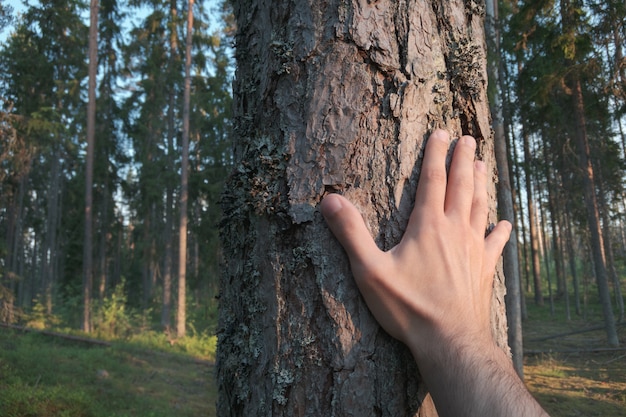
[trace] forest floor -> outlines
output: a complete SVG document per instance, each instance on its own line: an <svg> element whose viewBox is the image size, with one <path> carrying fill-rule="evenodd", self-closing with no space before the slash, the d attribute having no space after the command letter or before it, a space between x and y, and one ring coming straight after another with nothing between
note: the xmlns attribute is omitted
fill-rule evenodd
<svg viewBox="0 0 626 417"><path fill-rule="evenodd" d="M523 324L525 359L524 375L526 384L532 393L552 417L621 417L626 416L626 339L626 323L619 323L617 328L622 349L608 350L605 331L602 327L601 312L598 305L588 308L587 320L577 316L572 307L571 320L566 320L563 302L555 303L555 312L551 315L548 299L543 307L532 306L532 299L528 299L528 318Z"/></svg>
<svg viewBox="0 0 626 417"><path fill-rule="evenodd" d="M54 337L0 328L0 416L23 417L29 416L48 417L58 416L79 417L146 417L197 416L216 417L215 404L217 394L213 363L184 354L166 353L122 343L112 343L110 347L96 346ZM553 316L547 302L543 308L528 304L529 318L524 323L525 381L530 390L552 417L626 416L626 350L607 350L606 339L603 329L562 335L568 333L597 327L602 323L599 308L588 310L587 319L578 318L572 311L572 319L566 321L562 306L557 302ZM621 346L626 345L626 325L622 324L618 327Z"/></svg>
<svg viewBox="0 0 626 417"><path fill-rule="evenodd" d="M212 362L194 358L188 355L161 352L119 343L112 343L110 347L99 346L48 336L0 328L0 416L27 417L170 417L215 416L216 387L213 381L214 366Z"/></svg>

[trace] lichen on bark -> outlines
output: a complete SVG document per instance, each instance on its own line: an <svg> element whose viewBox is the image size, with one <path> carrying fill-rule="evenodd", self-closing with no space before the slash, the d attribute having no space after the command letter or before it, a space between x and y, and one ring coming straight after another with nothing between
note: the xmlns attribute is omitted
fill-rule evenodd
<svg viewBox="0 0 626 417"><path fill-rule="evenodd" d="M238 66L234 86L236 123L235 148L236 165L223 198L224 219L221 224L224 258L221 286L218 357L219 415L246 416L286 415L327 416L436 416L409 351L382 331L369 312L352 279L346 256L327 228L317 207L326 192L341 192L358 206L377 244L385 251L398 243L411 213L424 143L432 128L448 128L452 135L474 134L480 142L480 154L493 172L494 168L486 93L484 54L474 54L484 49L481 18L467 1L430 2L343 0L278 0L271 2L252 0L233 2L239 28L236 40ZM494 335L506 346L502 283L497 279L494 294Z"/></svg>

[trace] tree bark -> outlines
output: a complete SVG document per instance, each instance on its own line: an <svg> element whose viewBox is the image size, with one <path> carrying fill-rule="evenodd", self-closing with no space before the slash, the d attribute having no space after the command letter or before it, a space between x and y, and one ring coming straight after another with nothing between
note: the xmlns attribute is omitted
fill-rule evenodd
<svg viewBox="0 0 626 417"><path fill-rule="evenodd" d="M185 336L186 330L186 278L187 256L187 221L188 193L189 157L190 103L191 78L190 74L191 62L194 0L189 0L188 5L185 62L185 73L183 107L182 157L181 164L180 218L179 239L178 291L177 328L177 336L181 337Z"/></svg>
<svg viewBox="0 0 626 417"><path fill-rule="evenodd" d="M238 67L234 84L235 110L235 167L223 197L224 219L220 225L225 260L221 282L218 357L218 415L241 416L369 416L436 416L436 412L408 349L382 331L366 307L352 278L347 257L326 227L317 206L327 192L341 192L358 206L380 248L389 249L399 242L411 213L425 138L434 127L446 128L454 137L469 133L479 140L479 152L495 180L496 176L487 99L483 12L479 6L466 8L466 2L353 1L349 2L286 0L267 2L255 0L233 2L239 31L236 39ZM494 287L493 330L499 344L507 350L503 276L498 272ZM495 222L495 186L490 183L491 221Z"/></svg>
<svg viewBox="0 0 626 417"><path fill-rule="evenodd" d="M489 50L493 55L489 62L488 71L489 78L495 85L496 91L490 100L494 141L495 156L498 172L498 207L500 216L515 225L515 214L509 167L507 143L505 133L501 96L502 86L502 78L500 72L500 39L498 15L498 4L496 0L487 0L486 5L486 29L488 40ZM514 367L518 375L523 379L523 339L522 335L521 284L519 269L518 246L516 228L513 227L509 240L503 251L503 269L506 287L506 309L508 328L508 343L511 349Z"/></svg>

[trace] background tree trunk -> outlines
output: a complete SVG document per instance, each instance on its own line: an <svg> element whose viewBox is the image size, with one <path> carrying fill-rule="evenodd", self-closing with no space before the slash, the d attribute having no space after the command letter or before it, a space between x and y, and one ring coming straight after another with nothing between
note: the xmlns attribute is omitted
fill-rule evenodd
<svg viewBox="0 0 626 417"><path fill-rule="evenodd" d="M174 251L172 247L174 214L173 206L174 196L173 185L168 176L166 184L167 188L166 193L164 245L165 256L163 270L163 289L161 317L161 326L169 333L171 319L171 301L172 297L171 288L172 284L173 262ZM176 102L176 89L173 85L169 87L168 95L167 126L167 159L166 161L169 173L174 173L174 143L176 132L176 116L175 112ZM179 68L178 42L177 29L178 21L176 0L170 0L170 20L169 24L170 38L170 53L168 62L170 74L174 75Z"/></svg>
<svg viewBox="0 0 626 417"><path fill-rule="evenodd" d="M187 215L188 201L189 150L190 101L191 81L190 71L191 65L193 21L193 14L194 0L188 0L188 7L185 60L185 73L183 107L182 157L181 164L180 218L179 241L178 289L177 330L177 336L181 337L185 336L186 330L186 284L187 250L187 227L188 219Z"/></svg>
<svg viewBox="0 0 626 417"><path fill-rule="evenodd" d="M501 96L504 84L500 72L500 39L497 0L487 0L486 5L486 31L490 57L488 65L488 71L489 79L496 85L491 87L496 91L490 98L490 105L494 137L494 150L498 173L498 205L500 216L515 225L516 221L509 165L509 161ZM522 297L518 252L518 239L515 226L513 229L509 240L503 251L503 271L505 276L506 290L506 308L508 328L508 343L511 349L513 364L518 375L523 379L523 349L521 301Z"/></svg>
<svg viewBox="0 0 626 417"><path fill-rule="evenodd" d="M601 233L598 205L595 192L594 171L590 157L589 145L586 130L584 114L584 105L580 80L576 76L573 82L572 96L575 120L577 124L576 137L576 143L583 183L585 200L585 206L590 237L591 253L593 258L594 270L600 300L602 307L608 344L613 347L619 346L619 341L615 325L607 274L604 259L604 248Z"/></svg>
<svg viewBox="0 0 626 417"><path fill-rule="evenodd" d="M93 214L92 210L93 204L93 170L95 142L96 104L96 82L98 62L98 11L99 7L98 0L91 0L90 7L89 52L89 66L87 124L87 145L85 171L85 215L83 261L83 313L82 330L88 333L91 331L91 303L93 284Z"/></svg>
<svg viewBox="0 0 626 417"><path fill-rule="evenodd" d="M239 32L236 39L238 66L234 88L235 99L236 167L223 196L224 217L221 228L225 262L221 285L218 357L219 415L242 416L315 416L326 415L433 416L437 415L408 350L381 330L364 303L352 279L347 258L327 228L316 206L327 192L341 192L359 207L379 246L387 250L399 242L412 209L425 137L436 127L446 128L454 136L472 134L479 140L479 153L496 179L486 88L483 9L468 2L410 2L383 0L376 2L281 1L265 2L254 0L233 2ZM503 276L498 272L494 290L493 331L499 344L507 350ZM495 208L495 189L492 183L489 188L491 203ZM495 209L489 221L495 222Z"/></svg>

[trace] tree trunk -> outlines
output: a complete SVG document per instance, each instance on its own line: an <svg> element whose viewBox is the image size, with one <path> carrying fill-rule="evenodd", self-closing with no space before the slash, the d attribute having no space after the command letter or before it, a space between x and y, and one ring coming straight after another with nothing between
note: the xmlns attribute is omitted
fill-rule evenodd
<svg viewBox="0 0 626 417"><path fill-rule="evenodd" d="M565 232L565 242L570 272L574 289L575 312L579 317L582 313L580 298L580 286L576 263L576 257L574 249L574 240L572 232L573 223L571 219L571 212L570 203L566 202L563 212L564 217L563 221L564 225L563 229ZM563 172L560 175L560 182L565 189L565 182L563 176Z"/></svg>
<svg viewBox="0 0 626 417"><path fill-rule="evenodd" d="M172 247L173 233L173 189L172 182L168 177L166 183L165 219L164 246L163 285L161 321L161 325L168 333L171 325L171 309L173 260L174 252ZM167 124L168 128L167 137L167 164L169 173L174 172L174 142L176 130L176 120L175 116L176 94L175 83L169 86L168 97L168 101ZM169 68L170 78L179 68L178 41L177 33L178 21L176 0L170 0L170 43Z"/></svg>
<svg viewBox="0 0 626 417"><path fill-rule="evenodd" d="M413 205L424 140L434 127L446 128L452 135L471 134L478 138L479 151L494 179L496 175L486 90L486 69L482 9L467 2L354 1L341 3L299 0L266 2L256 0L233 2L239 31L236 39L238 67L234 84L235 110L235 156L237 163L223 197L224 219L220 225L225 260L221 284L218 356L219 416L433 416L437 415L407 348L384 333L370 314L351 276L348 260L324 222L316 207L327 192L341 192L359 207L380 248L389 249L399 242ZM501 347L507 349L503 275L498 272L494 290L493 331ZM490 183L491 219L495 223L495 186Z"/></svg>
<svg viewBox="0 0 626 417"><path fill-rule="evenodd" d="M187 232L188 182L190 114L190 99L191 79L190 74L191 62L194 0L189 0L188 5L187 31L186 35L185 70L183 109L182 155L181 170L180 213L179 244L178 288L177 331L177 336L181 337L185 336L186 330L186 277L187 255Z"/></svg>
<svg viewBox="0 0 626 417"><path fill-rule="evenodd" d="M540 268L539 245L539 241L536 218L537 218L535 203L533 193L530 162L531 158L530 145L530 139L527 133L523 132L524 165L528 215L530 251L530 261L532 268L532 273L534 293L534 300L536 305L543 306L544 300L543 301Z"/></svg>
<svg viewBox="0 0 626 417"><path fill-rule="evenodd" d="M96 83L98 60L97 56L98 40L98 0L91 0L90 5L89 54L89 66L87 124L87 144L85 174L85 217L83 259L83 315L82 330L88 333L91 331L91 304L93 281L93 236L92 232L93 222L93 215L92 211L93 201L93 171L96 111Z"/></svg>
<svg viewBox="0 0 626 417"><path fill-rule="evenodd" d="M54 144L51 152L50 184L47 191L46 200L47 212L46 216L45 237L42 247L41 258L41 280L39 284L35 286L35 291L37 295L43 297L42 301L45 305L48 314L52 314L52 303L54 283L57 281L57 264L58 250L57 234L60 218L60 196L62 192L63 185L62 174L63 170L62 165L62 151L58 144Z"/></svg>
<svg viewBox="0 0 626 417"><path fill-rule="evenodd" d="M618 314L618 321L624 321L624 306L623 297L621 289L620 278L616 270L613 252L613 245L611 235L611 230L610 209L607 203L606 198L603 175L601 169L597 170L598 182L598 197L599 211L601 218L601 234L603 242L604 252L604 259L607 273L613 285L614 296ZM596 159L595 163L598 164Z"/></svg>
<svg viewBox="0 0 626 417"><path fill-rule="evenodd" d="M540 223L541 237L541 242L544 249L543 256L546 276L551 317L555 315L555 311L553 289L552 278L552 274L550 269L551 259L550 255L554 249L549 247L549 242L546 236L548 232L547 228L546 219L547 214L543 205L540 205L538 214ZM538 194L541 194L541 188L538 183Z"/></svg>
<svg viewBox="0 0 626 417"><path fill-rule="evenodd" d="M604 317L608 344L615 347L619 344L612 307L607 275L603 254L604 250L600 229L600 224L597 199L595 194L594 173L590 158L589 144L586 132L584 109L584 104L580 80L577 76L573 81L572 96L574 111L574 116L576 120L576 143L578 151L580 168L582 173L585 199L585 205L590 236L591 251L593 259L595 276Z"/></svg>
<svg viewBox="0 0 626 417"><path fill-rule="evenodd" d="M486 30L488 38L491 42L489 50L493 55L489 62L488 70L489 80L493 82L497 91L493 96L490 102L491 106L492 123L494 134L494 148L498 174L498 207L500 216L515 225L514 201L512 191L508 158L508 152L504 126L501 93L503 85L500 70L500 40L498 16L498 4L496 0L487 0L486 5ZM506 309L508 328L508 343L511 348L513 363L517 373L523 380L523 349L522 326L521 297L521 285L519 269L518 245L516 229L514 226L509 240L503 251L503 269L506 286Z"/></svg>

